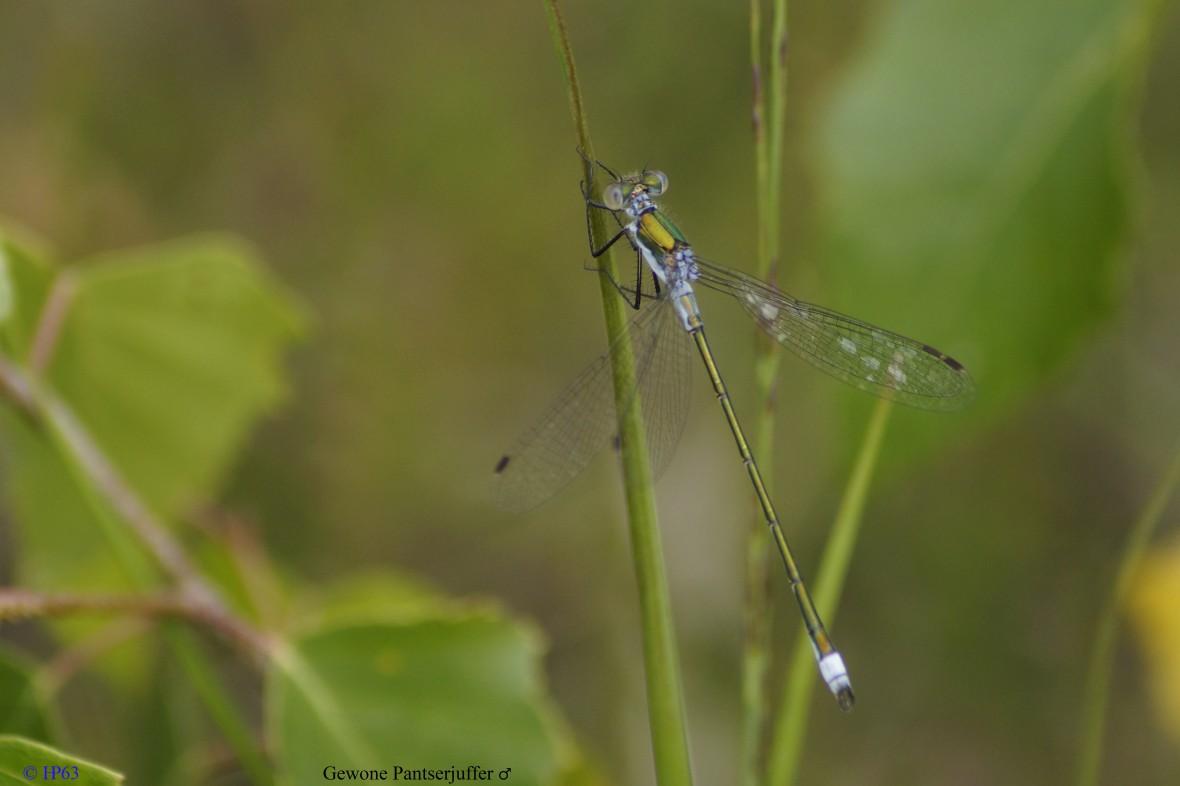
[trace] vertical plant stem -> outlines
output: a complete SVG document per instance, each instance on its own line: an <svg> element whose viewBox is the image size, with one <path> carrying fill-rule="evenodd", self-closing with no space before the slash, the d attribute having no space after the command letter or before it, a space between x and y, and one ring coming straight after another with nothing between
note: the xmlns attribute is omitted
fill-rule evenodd
<svg viewBox="0 0 1180 786"><path fill-rule="evenodd" d="M1180 444L1172 460L1130 534L1120 563L1117 576L1099 619L1087 675L1082 717L1084 724L1075 781L1080 786L1093 786L1099 782L1106 710L1118 631L1119 610L1123 605L1132 581L1138 572L1147 548L1169 500L1180 482Z"/></svg>
<svg viewBox="0 0 1180 786"><path fill-rule="evenodd" d="M767 676L770 660L770 644L773 618L770 600L769 567L769 543L761 517L756 513L750 517L746 535L746 579L743 640L742 695L741 783L745 786L757 786L761 781L762 746L765 735L767 713ZM766 137L764 80L761 45L763 13L760 0L750 0L750 38L752 85L752 129L755 158L758 255L757 273L764 278L771 268L768 205L768 161ZM755 458L764 471L768 489L773 486L772 450L774 430L773 390L765 384L767 367L774 351L767 340L755 331L756 352L755 371L757 400L762 403L756 420L753 447Z"/></svg>
<svg viewBox="0 0 1180 786"><path fill-rule="evenodd" d="M768 154L767 203L768 240L771 264L777 264L779 243L779 217L781 213L781 185L785 140L785 117L787 98L787 60L788 40L786 0L775 0L775 4L772 24L769 78L769 114L767 138ZM767 271L772 276L776 271L772 269Z"/></svg>
<svg viewBox="0 0 1180 786"><path fill-rule="evenodd" d="M893 406L890 401L883 399L876 404L846 487L819 567L813 595L815 603L829 626L834 623L841 593L856 541L869 488ZM809 642L805 632L800 631L784 690L782 702L776 724L768 764L768 783L783 786L794 782L801 759L811 698L816 682Z"/></svg>
<svg viewBox="0 0 1180 786"><path fill-rule="evenodd" d="M786 1L777 0L774 4L772 55L767 73L763 70L762 37L762 7L759 0L750 0L750 40L753 89L752 128L755 155L758 251L757 275L764 280L775 283L779 262L779 208L781 197L783 129L786 93ZM762 745L766 731L770 645L773 620L769 576L769 543L761 516L752 514L746 539L746 594L742 688L743 719L741 777L745 786L755 786L761 782ZM755 384L760 406L755 424L754 455L765 476L768 490L773 488L777 378L780 356L777 344L756 329ZM767 84L770 92L770 110L767 114Z"/></svg>
<svg viewBox="0 0 1180 786"><path fill-rule="evenodd" d="M624 485L639 598L650 726L657 780L665 786L692 784L680 673L656 513L651 474L648 464L640 407L624 407L635 384L634 362L628 346L627 351L615 353L613 371L616 399L620 410L619 429ZM580 145L588 160L584 162L584 181L590 184L594 159L573 56L558 0L545 0L553 38L566 79L573 117ZM603 267L599 278L608 337L611 344L627 334L627 321L623 302L611 283L616 268L609 252L600 261ZM609 237L603 211L591 211L592 236L597 245Z"/></svg>

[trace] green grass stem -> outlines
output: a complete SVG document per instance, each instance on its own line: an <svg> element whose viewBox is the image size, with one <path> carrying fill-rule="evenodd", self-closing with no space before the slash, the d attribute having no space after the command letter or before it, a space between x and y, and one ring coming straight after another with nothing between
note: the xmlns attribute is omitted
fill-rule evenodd
<svg viewBox="0 0 1180 786"><path fill-rule="evenodd" d="M651 473L644 438L641 407L629 407L618 421L626 502L639 599L650 725L657 781L665 786L692 784L684 712L684 702L671 608L663 562ZM565 77L579 144L589 161L584 162L584 182L591 182L593 154L574 59L558 0L546 0L545 4L554 41ZM608 339L612 346L627 335L627 316L623 302L610 281L617 271L610 252L598 261L603 266L599 278ZM636 382L634 364L628 343L626 351L615 353L613 371L616 399L622 411ZM591 211L591 231L596 246L609 238L604 211Z"/></svg>
<svg viewBox="0 0 1180 786"><path fill-rule="evenodd" d="M1075 782L1080 786L1095 786L1099 780L1106 714L1118 632L1119 613L1164 511L1180 480L1180 445L1178 444L1173 459L1131 531L1119 565L1117 576L1100 615L1087 674L1082 715L1083 725Z"/></svg>
<svg viewBox="0 0 1180 786"><path fill-rule="evenodd" d="M760 0L750 0L750 38L752 89L752 128L755 158L757 230L757 276L773 283L778 275L780 225L777 207L781 204L781 158L786 81L786 59L774 56L766 69L762 49L762 8ZM755 511L751 516L746 538L746 592L742 681L742 731L741 782L746 786L757 786L761 781L762 743L765 738L768 713L768 676L771 659L772 614L769 552L770 543L762 517ZM780 354L777 344L756 329L755 384L759 406L752 449L770 491L774 486L775 405ZM776 0L774 5L773 36L786 36L786 0ZM767 113L767 85L769 85L771 112ZM786 51L775 44L775 51Z"/></svg>

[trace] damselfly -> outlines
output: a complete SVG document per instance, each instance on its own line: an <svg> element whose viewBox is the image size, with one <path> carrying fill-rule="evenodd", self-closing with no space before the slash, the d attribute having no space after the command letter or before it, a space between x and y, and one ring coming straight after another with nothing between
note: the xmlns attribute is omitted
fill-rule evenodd
<svg viewBox="0 0 1180 786"><path fill-rule="evenodd" d="M963 365L933 347L795 298L755 278L698 257L686 238L654 201L668 190L665 174L652 170L624 177L597 162L610 179L597 202L591 194L592 184L582 189L588 211L608 210L620 229L602 248L591 249L595 258L625 236L638 255L635 288L613 283L639 313L630 323L629 334L636 367L636 388L625 398L627 407L641 405L653 475L658 476L670 459L685 420L692 340L696 345L752 483L764 517L783 562L806 627L821 676L843 709L851 709L855 699L844 660L833 645L807 590L708 344L693 288L695 283L736 298L764 332L816 367L857 388L919 409L949 411L964 409L974 399L975 385ZM609 442L618 424L611 376L612 356L623 349L622 339L580 374L498 462L493 480L493 495L500 508L520 513L546 501L583 470L593 456Z"/></svg>

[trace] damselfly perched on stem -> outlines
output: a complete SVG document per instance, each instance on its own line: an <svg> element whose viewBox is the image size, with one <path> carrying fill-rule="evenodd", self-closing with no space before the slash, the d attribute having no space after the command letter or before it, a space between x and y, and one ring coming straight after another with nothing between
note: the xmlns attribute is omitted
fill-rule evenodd
<svg viewBox="0 0 1180 786"><path fill-rule="evenodd" d="M928 345L795 298L756 278L698 257L683 234L654 201L665 193L669 182L663 172L648 170L625 177L599 163L595 164L610 177L596 200L590 183L582 188L588 212L606 210L617 220L618 233L592 253L596 258L625 236L638 255L635 287L612 282L638 312L630 324L629 335L636 368L636 384L624 398L626 407L641 405L652 472L657 478L670 459L685 423L691 348L695 344L735 440L764 517L783 562L810 639L821 676L843 709L851 709L855 699L844 660L832 643L801 576L707 340L693 285L697 285L734 297L767 335L816 367L861 390L923 410L953 411L965 408L974 399L975 385L965 368L954 359ZM545 502L584 469L594 455L609 442L618 422L611 373L613 354L622 350L622 339L581 373L500 460L495 469L492 492L499 507L519 513Z"/></svg>

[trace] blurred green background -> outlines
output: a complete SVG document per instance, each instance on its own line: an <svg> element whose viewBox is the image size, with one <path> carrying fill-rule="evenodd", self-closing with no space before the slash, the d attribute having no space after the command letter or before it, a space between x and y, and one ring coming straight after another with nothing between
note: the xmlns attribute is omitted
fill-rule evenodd
<svg viewBox="0 0 1180 786"><path fill-rule="evenodd" d="M552 503L520 519L505 518L487 503L487 479L500 452L604 343L596 280L581 269L588 256L568 102L541 3L252 3L221 1L187 4L4 3L0 8L0 215L44 237L65 261L211 229L241 233L306 304L314 329L290 360L291 396L284 410L256 432L219 501L256 524L276 561L312 581L380 567L412 572L452 594L499 597L546 632L550 687L586 750L621 783L652 782L634 593L617 473L606 456ZM1164 3L867 3L792 4L782 284L788 291L936 345L971 367L982 392L967 415L895 414L834 633L854 673L860 704L846 717L817 691L802 783L1060 783L1076 761L1084 673L1100 604L1108 594L1120 548L1180 437L1178 342L1180 203L1180 18ZM755 253L747 6L707 2L633 4L614 0L565 6L598 156L615 168L657 167L669 173L671 212L704 256L750 271ZM743 534L753 504L727 429L698 374L692 419L658 493L682 656L694 761L699 783L732 783L738 760ZM873 401L785 358L773 489L805 569L815 563ZM1117 657L1104 770L1123 784L1168 783L1180 767L1134 635L1124 635ZM752 419L752 330L742 314L707 298L702 305L740 416ZM792 642L798 621L781 583L778 647Z"/></svg>

